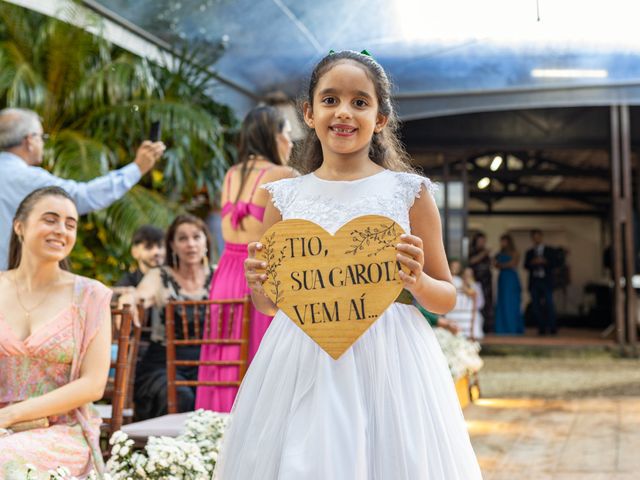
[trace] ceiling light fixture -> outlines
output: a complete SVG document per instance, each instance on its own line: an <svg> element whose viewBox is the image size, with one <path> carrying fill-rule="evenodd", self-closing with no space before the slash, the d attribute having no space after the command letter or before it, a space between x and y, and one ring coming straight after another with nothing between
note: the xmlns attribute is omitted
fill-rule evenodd
<svg viewBox="0 0 640 480"><path fill-rule="evenodd" d="M608 71L604 69L552 69L539 68L531 70L531 76L537 78L608 78Z"/></svg>
<svg viewBox="0 0 640 480"><path fill-rule="evenodd" d="M483 177L477 182L477 186L479 189L483 189L487 188L490 184L491 183L491 179L488 177Z"/></svg>
<svg viewBox="0 0 640 480"><path fill-rule="evenodd" d="M490 165L490 170L495 172L499 169L503 162L503 160L502 156L498 155L496 155L493 159Z"/></svg>

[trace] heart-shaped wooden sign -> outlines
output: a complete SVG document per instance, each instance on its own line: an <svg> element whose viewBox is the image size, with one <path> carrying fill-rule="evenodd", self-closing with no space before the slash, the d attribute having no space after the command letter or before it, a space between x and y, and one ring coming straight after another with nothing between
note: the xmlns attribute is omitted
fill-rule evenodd
<svg viewBox="0 0 640 480"><path fill-rule="evenodd" d="M263 245L257 256L267 263L267 279L264 285L265 294L299 327L333 358L337 359L368 329L399 295L403 288L398 272L402 265L396 259L397 252L396 247L404 231L394 220L382 216L371 215L356 218L344 225L333 236L314 222L292 219L276 223L265 233L260 241Z"/></svg>

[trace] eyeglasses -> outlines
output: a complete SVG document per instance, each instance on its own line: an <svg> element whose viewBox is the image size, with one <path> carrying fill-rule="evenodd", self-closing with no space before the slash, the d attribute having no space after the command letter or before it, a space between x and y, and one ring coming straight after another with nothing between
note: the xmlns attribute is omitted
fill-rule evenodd
<svg viewBox="0 0 640 480"><path fill-rule="evenodd" d="M29 136L40 136L43 142L46 142L50 137L50 135L45 133L39 133L35 132L28 135Z"/></svg>

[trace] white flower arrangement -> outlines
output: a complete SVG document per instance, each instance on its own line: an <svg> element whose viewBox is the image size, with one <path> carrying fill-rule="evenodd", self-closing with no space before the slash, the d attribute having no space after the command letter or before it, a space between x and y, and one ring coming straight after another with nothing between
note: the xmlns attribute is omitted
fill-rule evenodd
<svg viewBox="0 0 640 480"><path fill-rule="evenodd" d="M49 470L43 474L48 475L45 480L79 480L78 477L72 476L67 468L63 466L60 466L54 470ZM43 478L41 472L34 466L30 464L26 464L26 475L25 480L35 480ZM98 475L93 471L85 480L98 480ZM112 480L108 475L101 478L103 480Z"/></svg>
<svg viewBox="0 0 640 480"><path fill-rule="evenodd" d="M468 374L476 373L483 367L483 361L479 355L480 345L478 342L469 340L461 335L454 335L448 331L442 328L435 328L434 331L443 352L447 360L454 382Z"/></svg>
<svg viewBox="0 0 640 480"><path fill-rule="evenodd" d="M112 447L111 456L107 463L108 480L158 479L173 480L198 480L211 478L222 442L222 437L228 423L228 415L200 409L190 414L187 419L184 434L176 438L166 437L149 437L147 444L143 451L132 451L133 441L122 431L114 433L109 442Z"/></svg>
<svg viewBox="0 0 640 480"><path fill-rule="evenodd" d="M222 442L222 437L227 426L229 415L200 409L189 414L185 426L185 433L176 438L166 437L150 437L143 451L133 450L134 441L121 431L115 432L110 439L111 455L106 466L106 473L100 478L93 472L86 480L136 480L140 479L157 480L210 480L212 476ZM55 470L49 470L47 480L77 480L66 467L59 467ZM27 465L27 480L42 479L42 473L32 466Z"/></svg>

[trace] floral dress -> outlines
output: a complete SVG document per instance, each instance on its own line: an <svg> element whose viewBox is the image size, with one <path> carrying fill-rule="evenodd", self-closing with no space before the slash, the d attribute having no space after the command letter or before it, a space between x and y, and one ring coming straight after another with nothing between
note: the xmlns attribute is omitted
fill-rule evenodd
<svg viewBox="0 0 640 480"><path fill-rule="evenodd" d="M76 276L73 303L23 340L18 339L4 320L3 314L0 310L0 408L10 404L43 395L79 378L80 368L88 347L99 329L104 310L109 308L112 291L97 281ZM49 478L45 471L62 466L66 467L72 475L83 478L93 470L102 471L103 465L99 444L101 418L90 403L65 414L49 418L50 426L0 437L0 478L4 480L26 479L27 465L31 465L41 472L36 478Z"/></svg>

